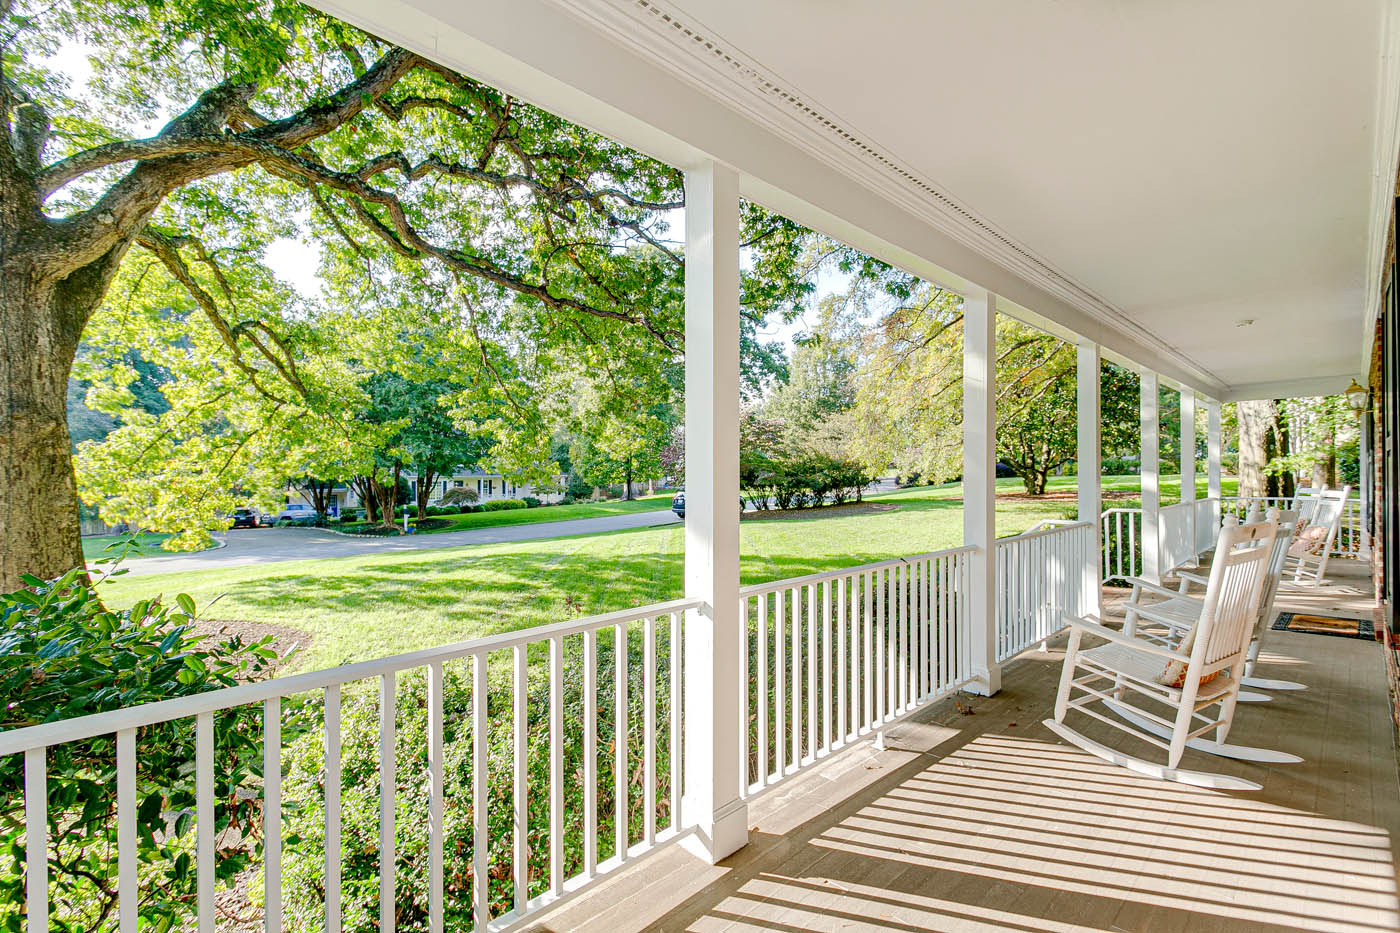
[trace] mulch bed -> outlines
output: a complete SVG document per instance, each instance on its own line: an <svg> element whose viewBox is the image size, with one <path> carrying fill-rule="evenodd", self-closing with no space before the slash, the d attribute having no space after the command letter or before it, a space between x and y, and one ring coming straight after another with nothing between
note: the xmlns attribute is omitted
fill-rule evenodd
<svg viewBox="0 0 1400 933"><path fill-rule="evenodd" d="M815 519L829 516L834 513L842 515L852 515L869 514L894 511L898 510L898 505L887 503L878 503L857 502L838 505L781 510L763 510L742 513L741 521L764 520L783 520L787 521Z"/></svg>
<svg viewBox="0 0 1400 933"><path fill-rule="evenodd" d="M295 649L305 650L312 643L312 637L304 632L282 626L245 620L223 619L198 619L195 623L195 630L200 634L209 636L211 640L222 641L236 635L242 637L245 643L255 641L270 635L275 637L271 645L281 660L274 666L279 667L284 663L288 654Z"/></svg>
<svg viewBox="0 0 1400 933"><path fill-rule="evenodd" d="M1077 490L1056 490L1049 491L1037 496L1032 496L1024 492L997 492L997 499L1013 499L1029 501L1057 501L1072 502L1077 501ZM1113 491L1105 490L1100 494L1103 501L1133 499L1140 498L1140 493L1120 490Z"/></svg>

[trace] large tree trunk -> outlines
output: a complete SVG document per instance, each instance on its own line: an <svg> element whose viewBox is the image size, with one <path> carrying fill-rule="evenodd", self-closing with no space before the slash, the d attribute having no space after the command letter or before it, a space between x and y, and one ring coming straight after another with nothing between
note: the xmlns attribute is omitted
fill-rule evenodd
<svg viewBox="0 0 1400 933"><path fill-rule="evenodd" d="M0 591L10 592L20 587L22 573L50 579L83 564L78 504L66 410L66 385L83 326L105 289L108 276L85 269L60 283L44 285L19 262L0 263L0 543Z"/></svg>
<svg viewBox="0 0 1400 933"><path fill-rule="evenodd" d="M1278 417L1277 408L1272 400L1239 401L1236 408L1239 433L1239 470L1238 495L1243 496L1267 496L1267 479L1264 469L1270 457L1272 438Z"/></svg>

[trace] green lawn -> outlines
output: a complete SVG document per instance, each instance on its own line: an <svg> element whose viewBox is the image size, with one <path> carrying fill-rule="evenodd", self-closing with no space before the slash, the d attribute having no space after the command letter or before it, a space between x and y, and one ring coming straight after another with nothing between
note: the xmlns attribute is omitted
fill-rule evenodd
<svg viewBox="0 0 1400 933"><path fill-rule="evenodd" d="M119 555L120 547L107 551L108 546L128 541L129 535L103 535L101 536L83 536L82 541L83 555L89 561L105 557L114 557ZM171 536L167 534L146 532L138 535L133 546L127 556L132 557L149 556L153 554L164 553L160 545Z"/></svg>
<svg viewBox="0 0 1400 933"><path fill-rule="evenodd" d="M220 597L207 614L213 618L272 623L308 633L312 644L294 669L322 667L675 598L682 594L683 528L674 525L568 538L376 555L115 579L104 585L112 604L121 606L153 593L189 593L202 608ZM799 519L748 519L741 524L741 581L755 583L957 546L961 543L961 487L956 485L902 490L866 500L890 510L815 511ZM998 500L998 533L1017 534L1041 519L1073 517L1073 498L1031 500L1017 497ZM1105 479L1109 490L1136 491L1136 477ZM1075 485L1072 476L1052 482L1050 492L1068 493ZM997 491L1013 495L1021 490L1019 480L1001 480Z"/></svg>
<svg viewBox="0 0 1400 933"><path fill-rule="evenodd" d="M649 496L630 501L620 500L537 507L533 509L518 509L453 515L435 516L433 518L451 522L452 526L423 532L427 534L511 525L516 525L592 518L669 509L673 494L668 493L663 495Z"/></svg>

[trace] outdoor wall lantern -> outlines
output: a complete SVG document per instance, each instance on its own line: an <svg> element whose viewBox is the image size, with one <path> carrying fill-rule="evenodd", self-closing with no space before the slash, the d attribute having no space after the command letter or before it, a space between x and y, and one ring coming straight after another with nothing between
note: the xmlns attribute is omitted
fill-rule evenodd
<svg viewBox="0 0 1400 933"><path fill-rule="evenodd" d="M1344 392L1348 406L1359 417L1368 408L1368 390L1353 379L1350 385Z"/></svg>

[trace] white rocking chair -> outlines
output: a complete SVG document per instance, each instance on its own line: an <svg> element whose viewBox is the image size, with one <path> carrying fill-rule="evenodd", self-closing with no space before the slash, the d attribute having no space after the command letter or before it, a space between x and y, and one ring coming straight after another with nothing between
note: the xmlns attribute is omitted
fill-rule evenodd
<svg viewBox="0 0 1400 933"><path fill-rule="evenodd" d="M1178 570L1179 589L1174 591L1138 578L1130 578L1133 590L1125 611L1125 632L1138 634L1171 647L1178 645L1194 623L1200 612L1201 596L1190 596L1189 589L1193 583L1205 588L1208 584L1206 576ZM1298 512L1271 508L1265 517L1279 524L1272 544L1260 604L1260 610L1250 643L1242 686L1263 690L1305 690L1306 686L1297 682L1259 678L1254 675L1263 635L1277 616L1275 603L1284 572L1289 547L1299 520ZM1240 702L1267 702L1269 695L1241 692L1236 700ZM1149 631L1137 632L1140 617L1165 629L1162 635ZM1144 591L1165 597L1164 601L1143 605L1139 600ZM1257 507L1250 510L1247 522L1259 521Z"/></svg>
<svg viewBox="0 0 1400 933"><path fill-rule="evenodd" d="M1257 790L1258 783L1227 775L1180 769L1179 765L1186 747L1260 761L1296 761L1301 759L1264 750L1246 750L1224 745L1234 714L1251 636L1255 628L1276 522L1268 521L1240 526L1231 521L1220 531L1204 599L1188 632L1174 648L1135 633L1120 632L1082 618L1065 617L1071 630L1053 717L1045 725L1068 742L1110 762L1145 775L1193 785L1223 789ZM1136 757L1096 742L1064 723L1071 709L1083 713L1166 751L1165 765ZM1159 715L1125 699L1129 693L1168 709L1168 716ZM1085 633L1102 637L1108 644L1086 649L1081 646ZM1215 729L1215 741L1200 738ZM1219 707L1213 716L1203 711ZM1094 708L1102 705L1111 716Z"/></svg>
<svg viewBox="0 0 1400 933"><path fill-rule="evenodd" d="M1294 503L1301 516L1289 557L1294 569L1293 583L1309 582L1317 586L1323 582L1331 552L1335 545L1351 488L1348 484L1340 490L1328 490L1325 486L1314 495L1296 495Z"/></svg>

